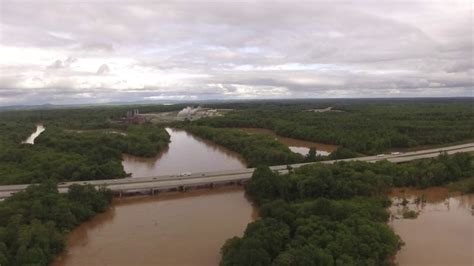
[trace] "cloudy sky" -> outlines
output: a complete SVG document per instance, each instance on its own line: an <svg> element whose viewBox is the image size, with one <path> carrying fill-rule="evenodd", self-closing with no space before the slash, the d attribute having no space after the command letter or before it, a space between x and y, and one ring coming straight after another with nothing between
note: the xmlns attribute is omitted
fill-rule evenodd
<svg viewBox="0 0 474 266"><path fill-rule="evenodd" d="M175 100L210 99L289 98L473 96L473 24L472 1L427 0L293 1L179 1L80 0L48 1L36 0L22 1L0 0L0 105L55 103L59 104L171 99Z"/></svg>

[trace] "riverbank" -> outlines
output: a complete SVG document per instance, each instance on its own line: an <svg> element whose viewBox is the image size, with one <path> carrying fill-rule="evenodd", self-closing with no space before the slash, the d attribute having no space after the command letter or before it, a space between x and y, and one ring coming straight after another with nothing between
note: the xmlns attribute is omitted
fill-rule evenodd
<svg viewBox="0 0 474 266"><path fill-rule="evenodd" d="M468 178L451 183L445 186L448 188L455 191L459 191L463 193L474 193L474 177L469 177L471 178Z"/></svg>
<svg viewBox="0 0 474 266"><path fill-rule="evenodd" d="M250 134L264 134L272 137L288 147L292 152L298 153L305 156L309 153L310 148L316 148L316 155L326 156L337 149L340 146L327 144L313 142L297 139L285 137L277 135L274 131L268 129L262 128L237 128L240 130Z"/></svg>
<svg viewBox="0 0 474 266"><path fill-rule="evenodd" d="M155 157L139 157L126 154L122 156L122 164L125 172L130 173L132 177L141 177L165 175L177 175L187 172L203 172L240 169L247 167L246 162L243 157L239 154L214 143L210 141L206 140L180 129L165 128L170 137L170 141L167 147Z"/></svg>

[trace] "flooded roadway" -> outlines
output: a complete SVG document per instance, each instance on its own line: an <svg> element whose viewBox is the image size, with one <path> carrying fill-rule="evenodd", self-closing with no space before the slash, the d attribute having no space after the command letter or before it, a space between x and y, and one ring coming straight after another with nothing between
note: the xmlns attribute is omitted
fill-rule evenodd
<svg viewBox="0 0 474 266"><path fill-rule="evenodd" d="M395 218L391 218L390 225L405 243L397 254L395 260L398 265L451 265L462 266L474 265L474 209L474 194L463 195L452 192L445 188L437 187L422 190L406 189L394 189L390 195L394 202L390 210ZM419 212L418 217L413 219L403 219L402 214L405 208ZM404 197L410 202L404 207L400 204ZM419 202L415 203L418 197Z"/></svg>
<svg viewBox="0 0 474 266"><path fill-rule="evenodd" d="M243 187L227 187L214 189L172 193L166 193L155 196L115 199L111 209L74 229L69 236L66 249L52 265L58 266L135 265L169 265L173 266L200 265L207 266L218 265L220 258L220 249L226 240L236 235L241 236L249 222L255 218L256 212L251 203L245 196ZM124 156L123 164L127 172L131 172L133 176L143 176L172 174L188 171L192 172L239 169L247 167L244 160L237 154L215 144L196 137L181 130L167 129L171 136L171 142L168 149L155 158L146 159L129 156Z"/></svg>
<svg viewBox="0 0 474 266"><path fill-rule="evenodd" d="M273 137L277 140L288 147L292 152L301 154L306 156L311 148L316 148L316 154L324 156L329 154L337 149L337 145L332 145L313 142L296 139L284 137L278 135L271 130L262 128L239 128L243 131L252 134L258 134L256 133L265 134Z"/></svg>

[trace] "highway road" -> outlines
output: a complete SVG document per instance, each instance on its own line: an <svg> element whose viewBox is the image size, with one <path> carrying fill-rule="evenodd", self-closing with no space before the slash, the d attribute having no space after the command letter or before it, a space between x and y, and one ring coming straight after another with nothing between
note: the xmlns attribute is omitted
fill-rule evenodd
<svg viewBox="0 0 474 266"><path fill-rule="evenodd" d="M171 175L163 176L141 177L101 180L70 182L59 183L58 188L60 192L67 192L68 187L73 184L90 184L96 186L105 186L113 191L117 193L132 191L149 190L152 194L156 191L163 191L175 189L184 190L191 187L208 186L233 183L241 183L247 181L251 178L254 168L247 168L235 170L210 172L193 173L188 176ZM391 162L398 163L421 159L432 158L437 156L443 152L450 154L462 152L474 152L474 143L468 143L466 144L456 145L447 147L437 148L394 154L386 154L382 155L361 157L340 160L324 161L320 163L333 163L339 161L359 161L374 162L382 160L387 160ZM27 188L30 184L23 184L19 185L10 185L0 186L0 198L5 198L10 196L14 193L21 191ZM271 166L270 169L283 173L287 172L288 165ZM303 163L301 164L295 164L289 165L294 169L311 163Z"/></svg>

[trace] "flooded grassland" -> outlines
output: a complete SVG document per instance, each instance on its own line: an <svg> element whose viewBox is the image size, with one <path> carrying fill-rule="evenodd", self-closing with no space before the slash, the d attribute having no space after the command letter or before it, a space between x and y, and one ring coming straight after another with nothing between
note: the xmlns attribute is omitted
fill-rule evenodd
<svg viewBox="0 0 474 266"><path fill-rule="evenodd" d="M332 152L336 150L338 146L307 141L296 139L284 137L278 135L271 130L262 128L241 128L239 129L250 134L265 134L273 137L280 142L285 145L289 147L292 152L299 153L305 156L309 153L310 148L315 148L318 155L324 155L322 156L328 155Z"/></svg>

